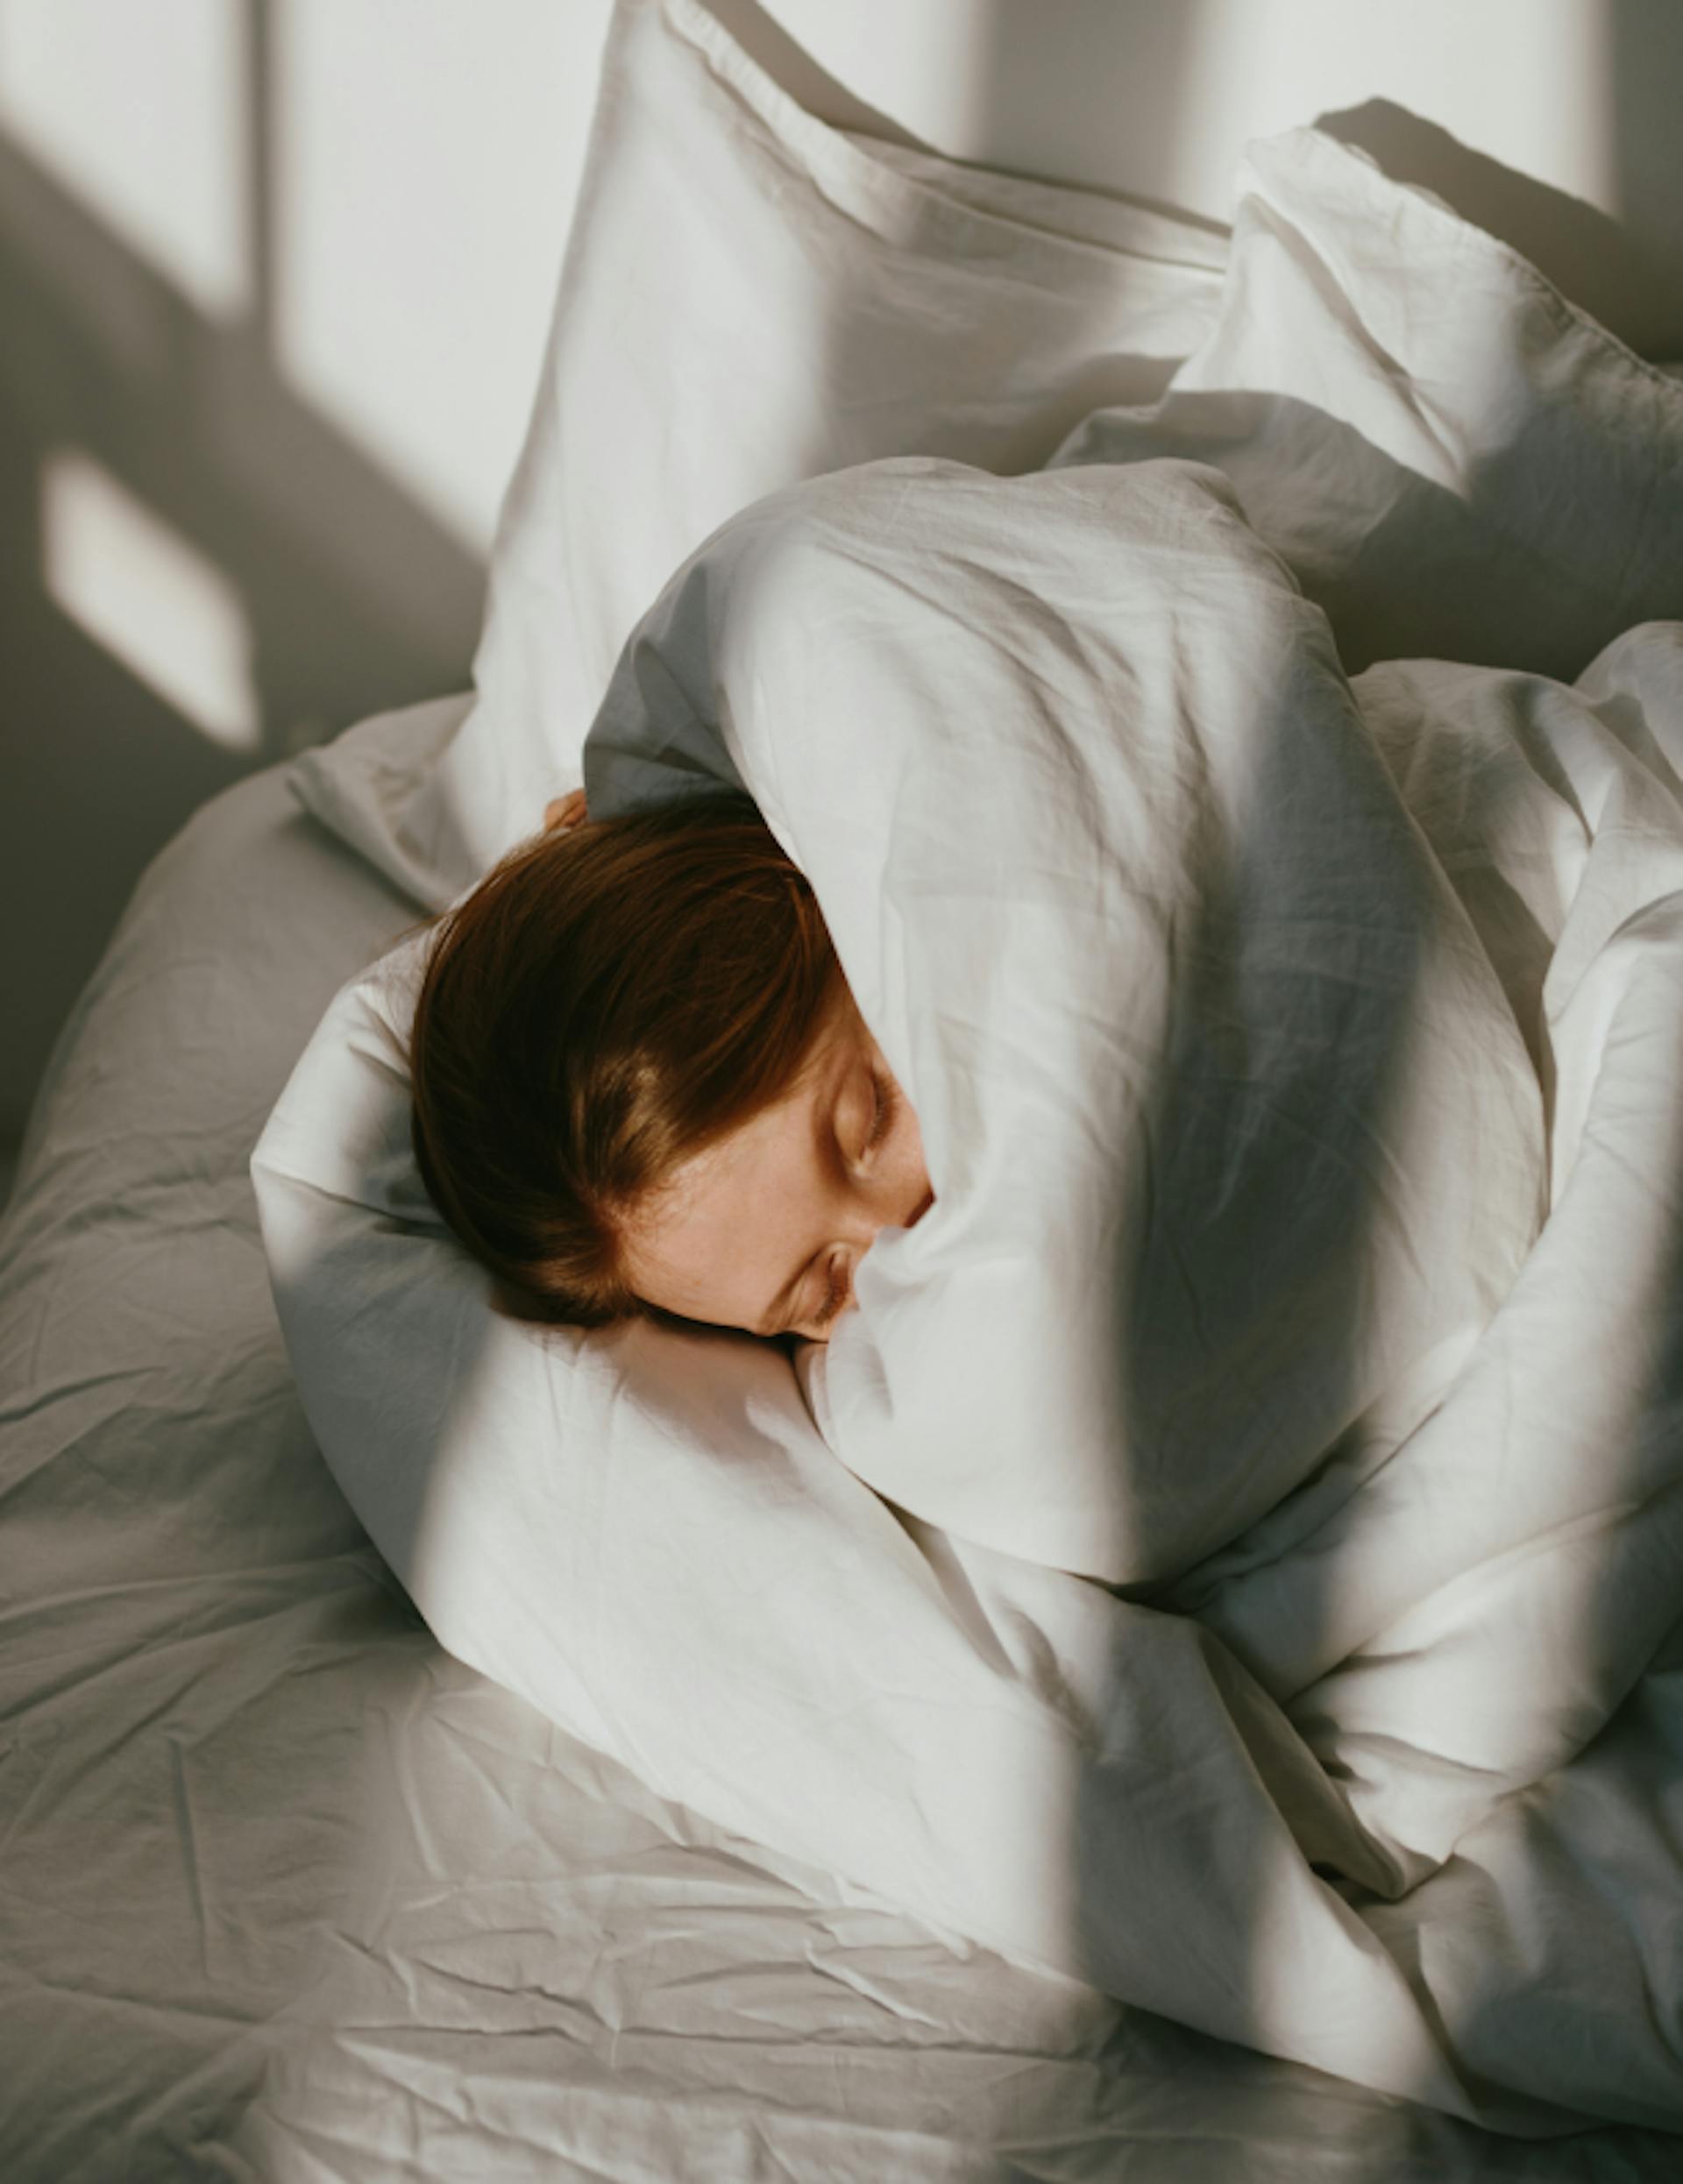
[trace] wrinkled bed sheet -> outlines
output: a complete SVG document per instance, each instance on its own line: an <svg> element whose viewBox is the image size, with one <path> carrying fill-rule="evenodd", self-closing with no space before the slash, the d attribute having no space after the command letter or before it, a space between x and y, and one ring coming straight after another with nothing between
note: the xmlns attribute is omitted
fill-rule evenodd
<svg viewBox="0 0 1683 2184"><path fill-rule="evenodd" d="M1625 2124L1529 2145L1196 2032L1003 1955L692 1811L438 1648L331 1481L298 1403L269 1294L246 1164L266 1117L330 996L427 901L441 842L475 868L557 783L541 748L491 778L453 701L375 724L345 763L264 776L204 812L151 872L54 1056L0 1237L0 2166L9 2179L512 2177L1092 2178L1670 2179L1679 2141ZM1452 486L1464 455L1370 330L1350 329L1360 431L1312 413L1291 299L1330 285L1268 203L1282 260L1244 301L1270 363L1245 404L1188 374L1171 408L1102 412L1065 453L1097 464L1166 454L1222 464L1250 519L1333 616L1367 726L1501 976L1544 1088L1563 1252L1497 1321L1460 1418L1511 1428L1474 1500L1447 1436L1399 1514L1426 1554L1393 1565L1366 1524L1383 1494L1302 1492L1182 1586L1401 1859L1454 1854L1402 1901L1362 1897L1360 1922L1419 1990L1446 2000L1474 2088L1545 2077L1559 2097L1675 2123L1683 1649L1668 1638L1597 1734L1647 1637L1668 1547L1666 1402L1676 1361L1655 1315L1675 1218L1672 912L1656 880L1674 833L1675 655L1651 629L1585 663L1629 625L1675 609L1634 544L1582 586L1470 542ZM1115 384L1087 387L1076 365L1115 262L1075 253L1038 289L1002 251L1026 326L1067 310L1027 461L1040 461L1093 400L1146 401L1202 327L1220 249L1206 241L1202 272L1118 306ZM838 222L801 297L823 296L846 234L881 255L880 214L991 253L1006 232L932 190L914 223L872 162L918 168L789 118L691 5L663 11L706 49L718 110L774 115L785 207L808 151ZM1038 1645L1019 1565L907 1517L900 1536L941 1596L1005 1634L1000 1672L1050 1689L1089 1664ZM1353 538L1268 495L1291 468L1390 491L1405 476L1399 525L1356 542L1385 578L1425 513L1439 526L1437 591L1345 583ZM1253 2015L1302 1942L1296 1908L1260 1870L1234 1873L1242 1946L1195 1968ZM586 643L536 613L586 684L700 525L664 554L647 532L622 561L572 542L607 602ZM624 126L691 176L707 170L693 75L673 76L663 110L624 95ZM1659 399L1640 379L1609 407L1629 486L1646 493ZM466 830L388 833L381 796L404 809L418 779L451 787ZM1477 1776L1485 1739L1523 1774L1588 1738L1573 1762L1493 1803ZM1597 864L1649 889L1623 925L1593 918ZM614 471L626 439L589 430L581 406L568 460ZM540 535L498 578L548 611ZM542 661L522 681L511 642L486 663L520 701L543 693ZM976 176L970 201L1021 216L1028 186ZM1559 448L1532 465L1572 528ZM786 448L760 431L744 447L781 484ZM728 514L711 471L678 514ZM1149 1863L1137 1899L1184 1931ZM1586 944L1573 983L1553 967L1574 921ZM1222 1794L1181 1776L1173 1792L1218 1817ZM889 253L899 302L933 292ZM1580 1059L1551 1078L1540 1026ZM739 235L765 193L746 188L722 231ZM880 450L813 441L823 468ZM295 785L360 856L298 813ZM931 406L956 365L922 358ZM1513 798L1516 832L1492 834L1489 807ZM1501 1704L1513 1663L1533 1712ZM1012 423L977 398L966 426ZM1617 1461L1573 1467L1598 1436ZM1470 359L1438 353L1446 388Z"/></svg>
<svg viewBox="0 0 1683 2184"><path fill-rule="evenodd" d="M202 813L149 874L54 1057L0 1242L5 1650L0 1660L0 2167L19 2184L211 2177L274 2184L394 2178L975 2178L1346 2179L1658 2180L1675 2173L1675 2140L1623 2127L1530 2146L1181 2029L1070 1982L1036 1974L704 1823L440 1650L387 1577L312 1446L273 1320L245 1165L255 1134L330 994L413 913L302 817L280 771L236 789ZM1651 1677L1637 1716L1562 1789L1512 1818L1548 1865L1566 1808L1630 1814L1642 1778L1664 1779L1665 1684ZM423 742L459 709L416 708L405 730Z"/></svg>
<svg viewBox="0 0 1683 2184"><path fill-rule="evenodd" d="M341 996L259 1149L271 1270L317 1437L367 1526L444 1644L689 1805L1005 1950L1214 2032L1516 2131L1561 2129L1564 2110L1670 2124L1679 2116L1676 1809L1665 1645L1678 1593L1672 1319L1676 623L1683 582L1683 406L1675 386L1561 301L1521 259L1312 131L1249 149L1232 259L1214 325L1157 403L1098 409L1036 475L1004 480L922 454L836 470L727 521L634 627L583 759L598 807L742 779L812 874L865 1011L926 1118L938 1207L913 1235L882 1239L861 1276L862 1309L792 1389L703 1340L653 1329L540 1353L508 1333L432 1230L407 1150L399 968ZM507 592L474 710L414 763L377 723L300 771L309 807L423 902L447 900L577 764L578 691L540 599ZM525 513L558 490L541 403ZM904 1513L899 1533L834 1475L834 1454ZM580 514L562 497L548 543L575 552Z"/></svg>

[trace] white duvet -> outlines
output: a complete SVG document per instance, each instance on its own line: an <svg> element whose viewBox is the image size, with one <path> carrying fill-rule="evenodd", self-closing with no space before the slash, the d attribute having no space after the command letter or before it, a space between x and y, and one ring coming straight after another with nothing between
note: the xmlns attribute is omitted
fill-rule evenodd
<svg viewBox="0 0 1683 2184"><path fill-rule="evenodd" d="M980 1543L1119 1585L1175 1576L1265 1515L1335 1448L1371 1464L1437 1403L1520 1269L1544 1214L1543 1098L1511 1009L1462 905L1392 784L1345 683L1327 623L1243 519L1225 479L1179 463L1062 469L1017 480L904 459L794 488L727 526L677 578L630 643L585 748L586 786L600 813L681 795L700 773L742 781L814 883L856 998L919 1113L938 1202L929 1221L879 1242L859 1270L860 1309L800 1358L810 1401L830 1447L896 1505Z"/></svg>
<svg viewBox="0 0 1683 2184"><path fill-rule="evenodd" d="M599 812L669 799L715 776L746 784L814 883L857 997L920 1115L938 1205L919 1229L880 1239L858 1272L859 1309L798 1358L804 1392L834 1453L893 1504L958 1537L1193 1608L1297 1719L1402 1883L1422 1878L1491 1802L1566 1759L1605 1721L1668 1628L1683 1578L1683 1449L1668 1343L1679 1237L1667 1186L1683 1169L1683 621L1645 626L1608 648L1572 691L1539 677L1420 662L1344 679L1324 619L1242 520L1225 478L1176 462L1061 470L1019 480L899 460L793 488L727 526L678 574L630 643L585 750L586 785Z"/></svg>
<svg viewBox="0 0 1683 2184"><path fill-rule="evenodd" d="M599 812L740 777L813 877L858 998L922 1118L937 1209L863 1264L857 1312L799 1372L745 1340L643 1327L546 1341L499 1321L426 1208L408 1157L402 1050L414 945L336 1003L264 1136L255 1167L275 1294L314 1430L358 1512L444 1643L674 1798L955 1928L1210 2031L1510 2129L1551 2129L1566 2109L1665 2124L1682 2115L1675 1676L1665 1650L1680 1594L1677 1315L1683 1011L1683 394L1563 303L1523 261L1310 131L1252 152L1221 308L1163 397L1068 415L1079 329L1058 321L1059 365L976 417L974 443L925 449L940 373L844 412L877 445L778 437L799 361L749 438L635 494L636 551L607 542L577 594L592 509L564 493L567 372L610 401L584 301L612 257L579 250L559 369L511 503L474 709L414 734L377 723L300 771L309 807L422 902L448 901L572 777L600 676L630 632L583 757ZM854 156L831 140L813 160L852 249L894 251ZM689 5L663 15L778 134L780 160L811 149ZM926 355L974 356L959 276L930 303ZM1000 309L1023 358L1040 322ZM831 215L775 196L796 229Z"/></svg>

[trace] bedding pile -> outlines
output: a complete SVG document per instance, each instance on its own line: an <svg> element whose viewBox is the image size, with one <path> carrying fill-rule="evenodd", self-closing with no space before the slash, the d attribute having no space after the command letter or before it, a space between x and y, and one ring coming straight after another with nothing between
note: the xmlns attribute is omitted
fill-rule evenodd
<svg viewBox="0 0 1683 2184"><path fill-rule="evenodd" d="M1544 678L1420 663L1345 682L1325 620L1242 521L1225 479L1174 461L1000 479L899 460L795 487L724 528L679 573L629 645L584 752L592 808L611 815L721 777L748 787L816 888L857 1000L920 1117L937 1207L920 1228L881 1239L858 1271L858 1310L799 1358L806 1397L828 1447L889 1501L953 1535L1195 1611L1296 1717L1390 1865L1390 1891L1425 1878L1493 1802L1566 1760L1606 1721L1675 1619L1683 1571L1683 1392L1671 1337L1679 1245L1670 1183L1682 1172L1683 623L1652 624L1615 642L1571 691Z"/></svg>
<svg viewBox="0 0 1683 2184"><path fill-rule="evenodd" d="M781 93L696 0L622 0L530 436L503 515L474 693L380 717L206 811L150 874L53 1059L0 1244L5 1520L0 2159L18 2177L770 2176L1225 2179L1670 2177L1683 2124L1683 1639L1679 1634L1683 1120L1683 396L1490 238L1314 130L1248 149L1232 239L1156 210L977 170L828 129ZM503 1320L429 1205L410 1159L404 1039L423 939L401 929L453 898L582 776L600 812L740 781L813 876L864 1012L919 1107L940 1203L915 1231L881 1238L827 1352L651 1325L544 1333Z"/></svg>
<svg viewBox="0 0 1683 2184"><path fill-rule="evenodd" d="M418 941L339 996L268 1125L254 1166L277 1303L315 1430L349 1498L444 1644L689 1806L995 1946L1220 2035L1514 2131L1559 2129L1567 2110L1663 2124L1680 2116L1679 1893L1670 1655L1679 1580L1677 909L1683 855L1683 391L1562 301L1522 259L1313 130L1250 147L1221 292L1146 230L1105 239L1141 327L1199 323L1197 344L1161 391L1122 390L1069 421L1070 320L999 319L1018 412L1008 443L995 402L955 431L976 270L1010 252L1089 280L1091 235L945 201L951 264L923 319L922 367L863 372L870 397L835 407L797 374L761 379L751 457L711 440L634 495L636 551L606 543L580 578L587 512L561 450L607 368L589 300L648 146L611 96L591 230L575 244L531 440L509 507L473 706L454 735L408 767L378 726L300 769L306 805L420 902L442 908L581 773L599 816L726 782L745 786L814 884L862 1010L919 1110L938 1203L917 1230L882 1237L858 1274L859 1310L794 1368L744 1339L649 1326L547 1338L502 1323L427 1205L408 1154L404 1045ZM840 139L815 143L696 8L623 11L621 66L681 130L723 89L822 184L776 200L781 234L846 236L837 290L897 294L877 256L905 244ZM929 358L959 373L937 429ZM647 606L651 542L678 571Z"/></svg>

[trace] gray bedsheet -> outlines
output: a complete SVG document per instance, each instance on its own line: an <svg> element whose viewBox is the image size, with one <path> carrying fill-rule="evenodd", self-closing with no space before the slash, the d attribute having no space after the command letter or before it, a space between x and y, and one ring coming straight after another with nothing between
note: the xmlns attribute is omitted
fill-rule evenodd
<svg viewBox="0 0 1683 2184"><path fill-rule="evenodd" d="M417 2179L1188 2180L1663 2179L1683 2171L1683 2141L1623 2128L1526 2145L1218 2043L1023 1969L706 1826L440 1652L366 1542L315 1450L292 1391L269 1297L245 1165L269 1106L332 989L407 924L411 911L299 812L280 771L252 779L202 812L150 872L54 1056L0 1237L0 2174L10 2184Z"/></svg>

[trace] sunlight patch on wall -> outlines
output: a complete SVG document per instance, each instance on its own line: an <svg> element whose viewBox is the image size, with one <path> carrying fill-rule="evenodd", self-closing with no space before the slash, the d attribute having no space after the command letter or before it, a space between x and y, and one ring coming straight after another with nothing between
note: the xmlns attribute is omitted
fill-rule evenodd
<svg viewBox="0 0 1683 2184"><path fill-rule="evenodd" d="M529 412L594 96L608 0L501 8L491 36L485 10L440 0L284 0L275 12L273 136L279 197L273 332L278 364L304 398L376 459L460 544L486 554Z"/></svg>
<svg viewBox="0 0 1683 2184"><path fill-rule="evenodd" d="M127 244L208 314L226 318L250 302L245 10L225 0L5 0L0 10L0 126Z"/></svg>
<svg viewBox="0 0 1683 2184"><path fill-rule="evenodd" d="M210 740L231 750L254 755L262 745L261 710L252 673L251 629L238 593L220 571L101 466L77 450L49 452L41 469L41 529L44 583L50 597L62 613Z"/></svg>

